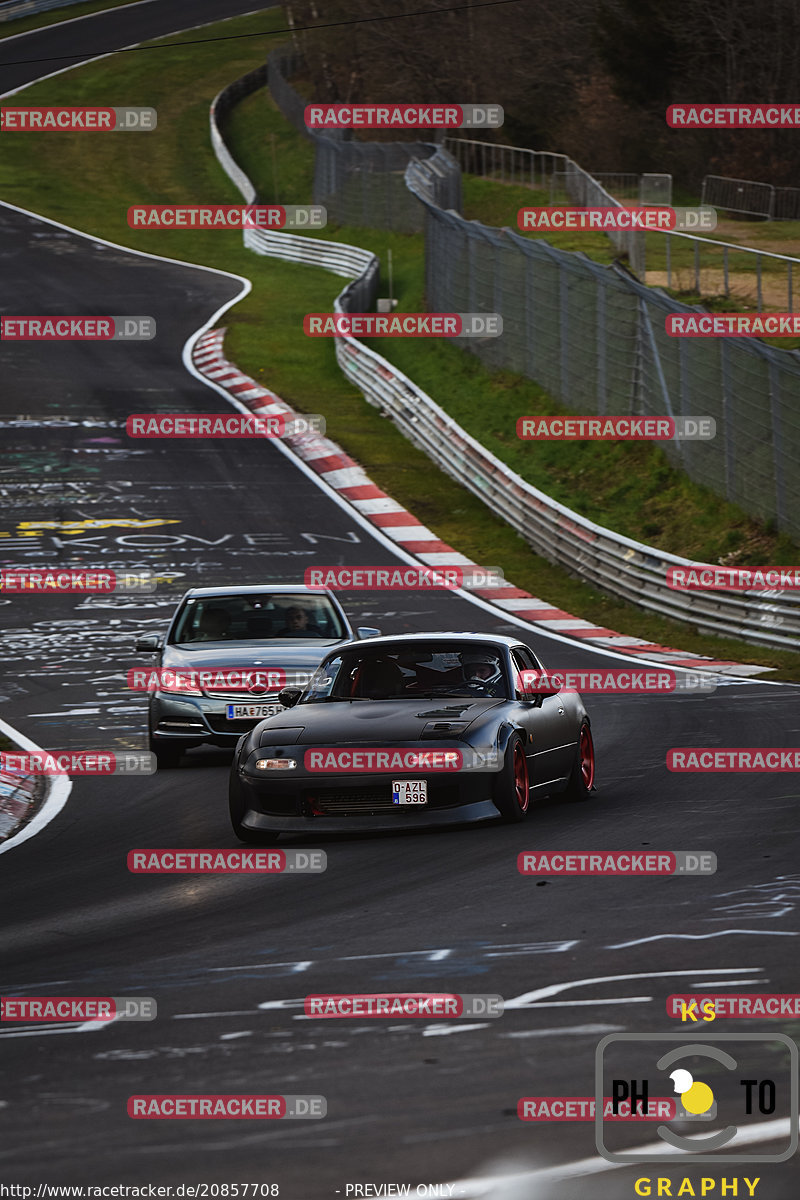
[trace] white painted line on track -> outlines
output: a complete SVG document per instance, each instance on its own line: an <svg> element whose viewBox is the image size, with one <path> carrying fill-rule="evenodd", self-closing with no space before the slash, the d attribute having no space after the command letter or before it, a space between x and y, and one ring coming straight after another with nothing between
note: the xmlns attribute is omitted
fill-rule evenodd
<svg viewBox="0 0 800 1200"><path fill-rule="evenodd" d="M31 820L17 833L0 844L0 854L14 848L33 837L49 824L64 807L72 788L71 779L66 775L48 776L48 791L44 802ZM44 749L0 718L0 731L15 742L25 750L35 752Z"/></svg>

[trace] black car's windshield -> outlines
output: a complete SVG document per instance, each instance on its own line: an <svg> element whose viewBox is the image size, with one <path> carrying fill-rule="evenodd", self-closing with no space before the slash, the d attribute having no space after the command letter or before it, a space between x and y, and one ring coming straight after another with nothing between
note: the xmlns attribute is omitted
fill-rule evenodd
<svg viewBox="0 0 800 1200"><path fill-rule="evenodd" d="M386 645L349 650L324 662L315 674L301 702L384 700L454 697L492 698L509 696L507 676L502 654L494 647L460 643L419 643L411 645Z"/></svg>
<svg viewBox="0 0 800 1200"><path fill-rule="evenodd" d="M275 639L315 639L338 640L347 636L343 623L327 596L303 593L252 592L189 598L180 616L171 642L178 644L198 644L209 642L261 641Z"/></svg>

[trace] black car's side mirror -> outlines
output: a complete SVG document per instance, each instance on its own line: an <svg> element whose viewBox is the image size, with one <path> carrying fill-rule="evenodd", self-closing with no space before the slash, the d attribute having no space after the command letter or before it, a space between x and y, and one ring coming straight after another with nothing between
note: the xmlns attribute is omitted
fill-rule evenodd
<svg viewBox="0 0 800 1200"><path fill-rule="evenodd" d="M522 690L517 693L518 699L522 702L530 703L535 707L541 707L544 699L557 695L557 691L549 690Z"/></svg>
<svg viewBox="0 0 800 1200"><path fill-rule="evenodd" d="M296 705L302 693L302 689L295 687L287 687L278 692L278 702L285 708L290 708Z"/></svg>
<svg viewBox="0 0 800 1200"><path fill-rule="evenodd" d="M148 652L152 653L158 651L162 645L162 640L161 636L154 634L146 634L137 638L134 649L138 652Z"/></svg>

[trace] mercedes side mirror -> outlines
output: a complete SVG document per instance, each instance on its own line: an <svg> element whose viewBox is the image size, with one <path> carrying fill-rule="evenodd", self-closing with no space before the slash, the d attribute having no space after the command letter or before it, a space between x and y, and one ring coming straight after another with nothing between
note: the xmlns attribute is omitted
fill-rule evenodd
<svg viewBox="0 0 800 1200"><path fill-rule="evenodd" d="M138 637L135 644L135 650L138 652L146 652L153 653L158 651L162 645L162 640L161 636L154 634L146 634Z"/></svg>
<svg viewBox="0 0 800 1200"><path fill-rule="evenodd" d="M356 632L359 639L366 639L381 636L381 629L370 627L358 627Z"/></svg>

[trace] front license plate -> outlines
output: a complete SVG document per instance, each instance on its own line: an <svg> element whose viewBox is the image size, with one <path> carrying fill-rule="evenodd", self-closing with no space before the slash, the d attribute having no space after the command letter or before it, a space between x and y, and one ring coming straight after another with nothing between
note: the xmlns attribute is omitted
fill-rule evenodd
<svg viewBox="0 0 800 1200"><path fill-rule="evenodd" d="M278 703L270 703L268 704L228 704L227 709L227 718L232 719L253 719L258 720L275 715L283 711L283 706Z"/></svg>
<svg viewBox="0 0 800 1200"><path fill-rule="evenodd" d="M394 780L392 784L392 800L393 804L402 806L409 805L423 806L427 804L427 780L404 780L400 781Z"/></svg>

